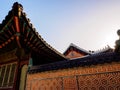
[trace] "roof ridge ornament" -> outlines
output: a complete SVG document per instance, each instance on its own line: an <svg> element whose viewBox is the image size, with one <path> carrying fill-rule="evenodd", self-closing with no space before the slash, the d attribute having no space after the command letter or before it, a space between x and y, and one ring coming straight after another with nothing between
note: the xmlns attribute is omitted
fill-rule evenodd
<svg viewBox="0 0 120 90"><path fill-rule="evenodd" d="M15 2L12 7L13 11L13 14L16 16L20 17L21 15L22 10L23 12L23 6L17 2Z"/></svg>
<svg viewBox="0 0 120 90"><path fill-rule="evenodd" d="M115 43L116 44L115 47L115 52L119 52L120 54L120 28L117 32L117 33L119 37L118 41L117 39Z"/></svg>

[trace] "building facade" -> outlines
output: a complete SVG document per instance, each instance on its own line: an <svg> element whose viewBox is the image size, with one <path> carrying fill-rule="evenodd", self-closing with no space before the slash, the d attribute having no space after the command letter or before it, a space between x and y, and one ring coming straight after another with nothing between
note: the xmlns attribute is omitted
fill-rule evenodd
<svg viewBox="0 0 120 90"><path fill-rule="evenodd" d="M73 44L70 45L66 51L62 54L57 51L53 48L47 43L44 40L38 33L31 23L30 24L30 20L25 16L27 15L23 12L23 8L22 5L16 2L11 9L8 14L0 25L0 90L120 90L120 40L117 41L116 44L115 50L111 49L108 49L98 53L90 52L83 49ZM119 36L119 32L118 30L118 34Z"/></svg>

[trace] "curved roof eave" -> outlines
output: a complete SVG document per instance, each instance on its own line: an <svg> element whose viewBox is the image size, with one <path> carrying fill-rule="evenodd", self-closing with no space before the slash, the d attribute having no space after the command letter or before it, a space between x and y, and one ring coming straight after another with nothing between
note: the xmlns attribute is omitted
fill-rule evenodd
<svg viewBox="0 0 120 90"><path fill-rule="evenodd" d="M20 25L24 24L22 23L21 22L21 18L24 18L25 23L26 21L27 27L29 27L31 31L31 33L35 35L35 39L38 40L35 42L41 43L45 46L42 47L48 52L51 52L52 56L53 57L57 59L58 58L60 58L60 60L67 60L65 56L50 46L38 33L35 29L36 28L33 28L32 24L31 24L29 19L27 18L25 12L24 14L23 9L22 5L16 2L15 4L14 2L14 4L11 11L10 10L8 14L5 19L6 20L2 20L4 21L0 24L0 30L1 28L0 33L1 31L3 35L5 34L7 35L5 31L5 30L2 29L6 29L7 25L9 26L9 24L11 24L11 23L14 24L18 24L16 25L17 26L13 25L15 28L14 36L13 33L7 36L9 37L8 39L12 37L12 36L17 37L19 37L21 40L21 34L22 36L21 32L23 33L21 30L20 27ZM2 45L4 46L0 46L0 48L1 48L8 44L9 42L5 40L1 45ZM17 23L13 20L15 17L19 20L18 21ZM15 30L18 28L19 28L19 31ZM28 41L30 43L34 45L32 42ZM10 22L11 18L12 20L12 22L10 23ZM24 36L24 33L23 35L23 38L27 36ZM25 34L29 34L28 32ZM9 29L8 32L10 33L12 32L9 32ZM11 38L10 41L12 40ZM32 47L31 49L33 49ZM37 47L36 48L37 50ZM39 49L38 50L39 52Z"/></svg>

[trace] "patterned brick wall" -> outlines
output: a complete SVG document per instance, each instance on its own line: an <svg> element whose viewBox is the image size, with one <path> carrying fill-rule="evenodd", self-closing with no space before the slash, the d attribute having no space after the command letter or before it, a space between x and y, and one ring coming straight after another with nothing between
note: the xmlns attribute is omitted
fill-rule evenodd
<svg viewBox="0 0 120 90"><path fill-rule="evenodd" d="M63 85L64 88L62 89L67 90L78 90L78 88L76 78L75 76L71 77L64 77L63 79L63 83L64 87Z"/></svg>
<svg viewBox="0 0 120 90"><path fill-rule="evenodd" d="M79 67L75 68L52 71L50 71L38 73L29 74L27 75L26 90L120 90L120 63L113 63L109 64L106 64L94 66L86 67Z"/></svg>
<svg viewBox="0 0 120 90"><path fill-rule="evenodd" d="M79 88L79 90L120 90L120 72L115 72L111 73L107 73L99 74L88 75L82 76L78 76Z"/></svg>

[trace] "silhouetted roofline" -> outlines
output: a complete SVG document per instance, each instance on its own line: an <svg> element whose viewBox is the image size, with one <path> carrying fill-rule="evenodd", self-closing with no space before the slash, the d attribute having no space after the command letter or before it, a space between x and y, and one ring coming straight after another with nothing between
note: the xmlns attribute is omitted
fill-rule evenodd
<svg viewBox="0 0 120 90"><path fill-rule="evenodd" d="M90 52L84 49L79 47L72 43L71 43L68 48L67 48L63 54L65 55L69 50L71 47L75 48L76 50L87 55L92 53L90 53Z"/></svg>
<svg viewBox="0 0 120 90"><path fill-rule="evenodd" d="M103 53L95 55L90 55L86 57L80 58L75 59L66 61L61 61L57 62L44 65L37 66L33 66L29 69L28 73L34 73L48 71L55 70L64 69L76 67L81 67L94 65L107 63L116 62L120 61L120 54L118 53L112 52L108 52L110 53Z"/></svg>

